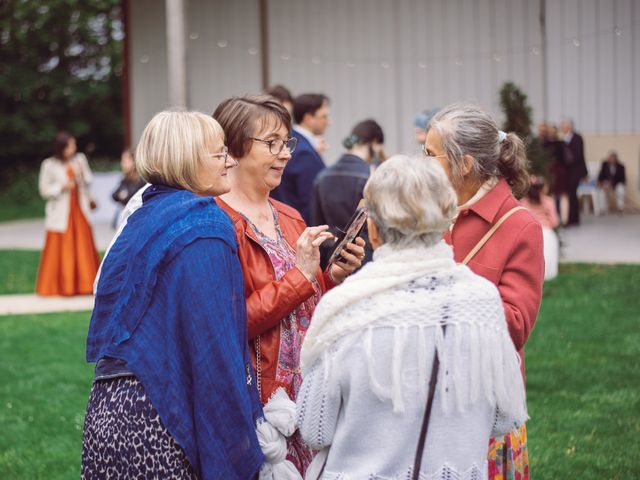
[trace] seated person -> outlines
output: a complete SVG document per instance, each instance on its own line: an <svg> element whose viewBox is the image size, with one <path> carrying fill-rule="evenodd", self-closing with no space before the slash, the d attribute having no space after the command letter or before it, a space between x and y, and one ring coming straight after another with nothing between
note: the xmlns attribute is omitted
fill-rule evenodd
<svg viewBox="0 0 640 480"><path fill-rule="evenodd" d="M600 203L607 212L609 203L608 198L611 194L615 194L616 207L617 211L620 212L624 211L626 175L624 165L620 163L616 151L611 151L605 161L603 161L598 178L598 191L597 193L600 197Z"/></svg>

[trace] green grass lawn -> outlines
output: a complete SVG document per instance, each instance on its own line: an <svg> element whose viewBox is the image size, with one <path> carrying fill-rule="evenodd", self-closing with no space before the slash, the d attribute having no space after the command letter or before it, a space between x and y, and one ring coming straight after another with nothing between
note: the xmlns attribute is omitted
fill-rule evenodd
<svg viewBox="0 0 640 480"><path fill-rule="evenodd" d="M15 316L0 317L0 479L60 479L79 478L80 459L83 419L91 383L92 368L84 362L84 348L89 316L89 312Z"/></svg>
<svg viewBox="0 0 640 480"><path fill-rule="evenodd" d="M41 251L36 250L0 250L0 271L2 274L0 277L0 295L5 294L15 294L34 293L36 280ZM101 259L105 252L99 252Z"/></svg>
<svg viewBox="0 0 640 480"><path fill-rule="evenodd" d="M527 345L527 386L530 420L528 427L533 478L627 479L640 477L640 379L640 297L638 287L640 279L640 266L561 265L561 277L546 284L540 316Z"/></svg>
<svg viewBox="0 0 640 480"><path fill-rule="evenodd" d="M38 193L38 171L35 166L25 167L20 166L9 169L11 171L3 172L0 176L0 204L2 207L0 210L0 222L23 219L40 218L44 217L44 208L45 203Z"/></svg>
<svg viewBox="0 0 640 480"><path fill-rule="evenodd" d="M32 293L35 291L35 286L36 278L40 256L40 251L26 250L0 250L0 272L3 272L0 278L0 294L9 294Z"/></svg>
<svg viewBox="0 0 640 480"><path fill-rule="evenodd" d="M545 294L539 319L527 346L527 377L530 420L528 426L531 474L533 479L621 479L640 478L640 461L636 456L640 442L640 297L637 286L640 276L640 266L561 265L561 276L545 285ZM0 317L0 479L56 479L77 478L79 474L82 423L91 381L92 369L84 363L84 344L88 323L89 313Z"/></svg>

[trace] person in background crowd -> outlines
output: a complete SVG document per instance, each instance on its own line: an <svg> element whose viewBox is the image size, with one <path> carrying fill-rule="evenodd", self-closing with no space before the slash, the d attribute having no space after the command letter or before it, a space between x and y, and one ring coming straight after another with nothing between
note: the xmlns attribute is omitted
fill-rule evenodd
<svg viewBox="0 0 640 480"><path fill-rule="evenodd" d="M85 420L82 456L82 478L115 478L254 479L264 460L256 434L256 421L262 417L248 352L242 270L237 255L237 243L232 222L211 197L229 191L228 170L237 164L227 153L223 131L216 121L202 113L168 111L157 114L144 129L135 155L142 177L152 184L144 192L142 206L134 212L104 260L87 339L87 361L97 363Z"/></svg>
<svg viewBox="0 0 640 480"><path fill-rule="evenodd" d="M127 204L133 195L141 188L145 185L145 181L140 176L136 168L134 158L132 152L127 148L121 153L121 161L120 163L123 176L120 183L112 195L113 200L123 207ZM120 212L118 211L114 220L114 227L117 227L117 217Z"/></svg>
<svg viewBox="0 0 640 480"><path fill-rule="evenodd" d="M429 121L435 114L440 109L433 109L429 110L425 110L414 117L415 137L417 144L421 147L423 146L426 140L426 131Z"/></svg>
<svg viewBox="0 0 640 480"><path fill-rule="evenodd" d="M312 225L318 225L327 224L332 233L345 227L362 199L364 187L370 175L374 161L380 163L385 159L383 147L384 135L382 128L376 121L370 119L360 122L354 126L349 136L342 142L347 151L335 164L321 172L315 180L312 205ZM372 252L370 245L366 243L363 264L371 260ZM325 260L327 248L323 245L323 259ZM366 232L363 237L367 241Z"/></svg>
<svg viewBox="0 0 640 480"><path fill-rule="evenodd" d="M311 203L313 188L313 183L318 173L324 169L325 165L317 150L316 137L324 135L326 129L329 124L329 107L328 98L321 94L304 94L295 98L293 108L295 125L292 132L292 137L297 139L297 147L283 174L280 186L273 191L272 197L298 210L307 224L311 224Z"/></svg>
<svg viewBox="0 0 640 480"><path fill-rule="evenodd" d="M533 215L540 223L542 227L544 249L545 271L544 279L549 280L555 278L558 273L559 249L559 241L555 231L559 224L555 203L552 198L545 193L546 185L543 177L532 176L530 187L526 195L521 202Z"/></svg>
<svg viewBox="0 0 640 480"><path fill-rule="evenodd" d="M540 223L514 198L524 195L530 183L524 144L516 134L500 132L495 121L483 108L467 103L457 103L448 106L436 114L430 123L424 148L427 155L434 158L443 166L457 194L459 211L452 227L445 234L445 240L453 246L455 260L466 264L476 273L488 279L498 287L503 304L508 327L512 340L522 359L522 373L524 378L524 348L537 317L541 299L544 273L543 238ZM489 456L489 478L519 478L526 480L529 474L526 426L523 425L504 437L491 439Z"/></svg>
<svg viewBox="0 0 640 480"><path fill-rule="evenodd" d="M620 214L624 211L625 201L625 195L626 175L624 165L620 162L616 151L610 151L606 160L602 162L601 168L598 177L598 194L601 195L600 205L604 207L606 212L608 209L609 201L608 196L612 193L615 197L615 202L617 210Z"/></svg>
<svg viewBox="0 0 640 480"><path fill-rule="evenodd" d="M44 249L41 256L36 285L36 293L43 296L91 294L93 282L99 266L99 258L94 242L92 230L88 218L93 202L89 189L92 179L92 174L85 155L77 152L76 141L72 135L66 132L58 132L54 142L54 155L43 161L39 172L39 193L46 201L45 216L46 239Z"/></svg>
<svg viewBox="0 0 640 480"><path fill-rule="evenodd" d="M293 115L293 97L291 93L287 88L282 85L277 84L273 86L266 89L265 93L275 98L286 108L290 115Z"/></svg>
<svg viewBox="0 0 640 480"><path fill-rule="evenodd" d="M556 210L559 214L562 225L567 226L569 219L569 206L570 204L569 195L571 187L570 176L570 165L571 155L565 142L559 138L559 134L557 126L553 125L546 125L543 130L547 132L542 141L543 146L549 154L552 162L549 169L552 181L550 190L555 200Z"/></svg>
<svg viewBox="0 0 640 480"><path fill-rule="evenodd" d="M569 212L567 226L579 225L580 221L579 217L580 211L580 207L577 195L578 186L582 180L588 178L588 172L585 161L584 152L584 142L582 136L575 131L573 121L569 119L563 119L560 124L560 128L564 136L564 141L567 147L568 159L566 163L568 166L569 190Z"/></svg>
<svg viewBox="0 0 640 480"><path fill-rule="evenodd" d="M397 155L384 162L371 176L364 190L371 243L375 249L374 260L320 299L300 355L304 378L297 404L298 423L302 436L313 448L323 449L311 469L324 461L322 479L417 478L413 466L429 392L434 394L423 458L419 466L420 479L486 479L486 461L490 436L505 433L527 420L526 403L518 356L509 335L500 296L494 284L455 262L452 250L441 238L456 212L456 195L440 165L435 160Z"/></svg>
<svg viewBox="0 0 640 480"><path fill-rule="evenodd" d="M296 149L297 137L291 137L289 114L283 106L272 97L264 95L227 98L219 104L213 115L224 130L230 154L240 163L230 176L231 190L218 199L219 204L231 218L234 224L238 243L238 254L244 273L248 329L252 360L256 369L257 383L262 403L266 405L279 389L283 389L291 400L295 401L302 381L299 360L300 350L316 304L327 289L342 282L348 275L360 267L364 254L364 240L358 239L341 252L343 261L335 263L326 271L321 271L319 246L331 236L326 225L308 228L299 213L291 207L270 198L270 192L279 185ZM313 454L296 430L288 439L287 458L303 476Z"/></svg>

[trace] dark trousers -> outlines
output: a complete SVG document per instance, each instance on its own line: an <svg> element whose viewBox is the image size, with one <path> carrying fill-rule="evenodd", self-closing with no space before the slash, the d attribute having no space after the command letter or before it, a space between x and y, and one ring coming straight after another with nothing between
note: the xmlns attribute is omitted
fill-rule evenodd
<svg viewBox="0 0 640 480"><path fill-rule="evenodd" d="M569 198L569 206L568 225L578 225L580 222L579 215L580 217L580 206L578 197L577 192L580 180L573 180L573 178L570 182L569 190L568 194Z"/></svg>

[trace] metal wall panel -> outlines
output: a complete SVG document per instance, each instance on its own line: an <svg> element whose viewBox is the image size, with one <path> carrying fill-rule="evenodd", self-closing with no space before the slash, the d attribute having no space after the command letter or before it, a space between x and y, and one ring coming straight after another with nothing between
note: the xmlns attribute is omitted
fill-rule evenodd
<svg viewBox="0 0 640 480"><path fill-rule="evenodd" d="M164 2L160 3L153 0L138 0L129 2L130 10L130 56L129 60L130 76L132 144L136 145L142 131L153 115L168 106L167 60L166 45L166 31Z"/></svg>
<svg viewBox="0 0 640 480"><path fill-rule="evenodd" d="M371 116L384 126L389 151L417 152L412 124L413 116L425 109L443 106L453 101L470 100L483 104L499 115L498 89L504 81L515 80L538 103L533 110L538 111L542 96L541 54L532 52L532 45L541 45L536 9L527 0L396 0L327 0L320 2L305 0L273 0L269 3L271 75L272 83L283 83L296 94L314 90L326 93L331 99L333 123L327 132L330 149L325 158L331 164L341 152L340 142L355 122Z"/></svg>
<svg viewBox="0 0 640 480"><path fill-rule="evenodd" d="M248 93L258 93L261 89L261 68L258 0L236 0L232 2L221 0L192 0L188 2L187 23L188 39L187 64L188 102L189 108L211 114L220 101L230 96Z"/></svg>
<svg viewBox="0 0 640 480"><path fill-rule="evenodd" d="M615 131L619 133L627 133L632 131L633 125L633 102L632 93L634 89L634 84L632 83L631 64L633 60L633 49L632 38L629 31L624 32L624 27L630 24L631 12L631 4L633 0L616 0L614 6L614 27L612 36L615 46L615 82L613 88L615 94L616 118Z"/></svg>
<svg viewBox="0 0 640 480"><path fill-rule="evenodd" d="M580 5L579 18L582 37L582 47L579 52L580 56L579 79L581 92L580 103L580 116L576 120L580 129L585 131L592 132L598 131L599 118L598 117L598 105L596 99L599 95L598 82L598 75L595 69L598 63L598 56L596 35L597 33L597 4L598 0L583 0Z"/></svg>
<svg viewBox="0 0 640 480"><path fill-rule="evenodd" d="M629 92L630 98L630 103L632 106L633 117L632 132L640 132L640 93L638 85L640 85L640 5L638 1L633 1L631 5L632 13L630 16L631 24L630 28L621 30L623 35L630 35L632 43L632 47L631 70L630 74L632 79L631 84L633 89Z"/></svg>
<svg viewBox="0 0 640 480"><path fill-rule="evenodd" d="M578 129L587 133L640 132L640 96L636 90L640 77L640 6L636 0L547 0L547 41L546 60L541 49L542 39L538 18L540 1L518 0L268 0L270 84L282 83L294 93L323 92L330 96L333 121L326 134L330 148L324 160L332 164L342 151L341 142L355 123L370 116L381 123L387 135L387 151L417 152L411 118L423 109L439 107L456 100L473 100L486 106L500 118L498 91L504 81L513 81L527 93L537 123L547 110L547 120L557 122L564 116L574 117ZM261 90L258 0L189 0L188 5L188 90L190 107L209 112L223 97ZM166 62L164 4L150 0L137 0L131 4L131 85L134 140L153 113L167 106Z"/></svg>

